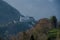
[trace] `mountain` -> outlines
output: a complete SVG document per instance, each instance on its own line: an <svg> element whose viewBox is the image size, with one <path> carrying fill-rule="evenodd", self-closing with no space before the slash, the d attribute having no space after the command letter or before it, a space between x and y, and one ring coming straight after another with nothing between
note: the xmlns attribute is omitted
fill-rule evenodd
<svg viewBox="0 0 60 40"><path fill-rule="evenodd" d="M14 20L17 21L19 21L20 17L21 16L22 16L18 10L17 10L13 7L4 1L2 0L0 0L0 24L4 24L10 22Z"/></svg>
<svg viewBox="0 0 60 40"><path fill-rule="evenodd" d="M6 37L8 35L13 35L18 33L19 32L25 31L31 28L35 25L36 21L33 17L25 16L21 14L20 13L20 12L13 7L9 5L9 4L2 0L0 0L0 37Z"/></svg>
<svg viewBox="0 0 60 40"><path fill-rule="evenodd" d="M4 33L4 36L7 30L9 35L10 33L12 35L13 34L17 34L19 32L25 31L33 27L36 23L35 19L32 17L27 17L30 19L27 19L25 18L25 21L21 21L17 23L13 23L12 21L12 23L7 25L8 26L0 27L0 31L3 36ZM20 19L23 20L24 20L24 19ZM28 20L28 21L27 22L27 20Z"/></svg>

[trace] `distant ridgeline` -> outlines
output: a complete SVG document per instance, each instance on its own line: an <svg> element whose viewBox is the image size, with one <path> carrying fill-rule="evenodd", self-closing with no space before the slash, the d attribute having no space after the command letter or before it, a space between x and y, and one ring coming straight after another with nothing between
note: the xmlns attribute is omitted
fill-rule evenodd
<svg viewBox="0 0 60 40"><path fill-rule="evenodd" d="M20 16L23 16L18 12L20 11L18 11L7 3L2 0L0 0L0 26L3 26L8 24L12 22L12 21L16 22L14 21L18 22L20 18Z"/></svg>

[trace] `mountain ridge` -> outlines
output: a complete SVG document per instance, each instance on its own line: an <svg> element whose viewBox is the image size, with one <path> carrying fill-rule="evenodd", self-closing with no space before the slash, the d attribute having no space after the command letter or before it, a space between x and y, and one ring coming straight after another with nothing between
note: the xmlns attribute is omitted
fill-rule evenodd
<svg viewBox="0 0 60 40"><path fill-rule="evenodd" d="M19 21L21 15L22 16L22 14L20 14L20 12L10 5L4 1L2 0L0 0L0 23L3 24L4 22L7 23L10 21L17 20L15 21Z"/></svg>

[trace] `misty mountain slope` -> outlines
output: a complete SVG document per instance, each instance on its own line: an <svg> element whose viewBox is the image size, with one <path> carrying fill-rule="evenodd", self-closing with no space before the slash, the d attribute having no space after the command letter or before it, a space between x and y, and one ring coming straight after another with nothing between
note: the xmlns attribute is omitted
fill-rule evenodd
<svg viewBox="0 0 60 40"><path fill-rule="evenodd" d="M33 24L33 23L37 23L35 22L32 23L32 20L31 22L21 22L14 24L9 24L8 26L4 27L0 27L0 35L2 35L2 37L9 35L15 35L20 32L26 31L34 26L36 24Z"/></svg>
<svg viewBox="0 0 60 40"><path fill-rule="evenodd" d="M18 33L21 32L25 31L31 28L36 24L36 20L32 17L20 16L19 22L17 23L15 23L12 21L13 22L7 25L8 26L0 27L0 32L3 37L7 35L8 34L9 35L13 35ZM7 34L6 35L6 33L7 33Z"/></svg>
<svg viewBox="0 0 60 40"><path fill-rule="evenodd" d="M0 1L0 23L2 24L3 23L7 23L14 20L18 21L20 18L20 16L22 16L19 12L19 11L14 8L7 3L1 0Z"/></svg>

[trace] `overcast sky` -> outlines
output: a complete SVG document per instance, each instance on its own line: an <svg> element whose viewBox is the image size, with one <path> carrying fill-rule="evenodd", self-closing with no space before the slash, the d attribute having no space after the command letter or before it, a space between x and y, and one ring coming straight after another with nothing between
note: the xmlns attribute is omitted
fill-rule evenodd
<svg viewBox="0 0 60 40"><path fill-rule="evenodd" d="M32 16L37 19L48 17L52 16L53 15L57 15L55 16L60 17L58 15L59 11L57 11L58 9L57 10L58 6L57 4L59 4L54 0L3 0L7 2L12 6L15 7L20 13L26 16Z"/></svg>

